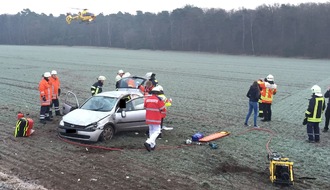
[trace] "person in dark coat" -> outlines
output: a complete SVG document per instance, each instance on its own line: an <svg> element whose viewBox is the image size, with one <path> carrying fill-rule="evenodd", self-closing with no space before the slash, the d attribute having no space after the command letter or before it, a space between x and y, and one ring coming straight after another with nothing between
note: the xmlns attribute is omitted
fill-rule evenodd
<svg viewBox="0 0 330 190"><path fill-rule="evenodd" d="M245 121L244 125L246 126L250 126L248 124L249 117L250 117L252 113L252 109L254 112L254 127L258 128L257 122L258 112L258 102L260 98L260 90L259 85L257 81L254 81L252 85L251 85L249 90L248 91L246 96L249 98L249 110L247 115Z"/></svg>
<svg viewBox="0 0 330 190"><path fill-rule="evenodd" d="M317 85L315 85L311 88L312 92L312 97L309 101L309 104L307 109L305 112L305 118L307 118L307 128L308 142L316 142L316 143L320 142L319 123L320 123L322 119L322 115L325 108L325 101L323 96L321 92L321 88Z"/></svg>
<svg viewBox="0 0 330 190"><path fill-rule="evenodd" d="M97 79L99 80L91 86L91 92L92 96L93 96L102 92L102 88L105 80L106 80L106 77L102 76L99 76Z"/></svg>
<svg viewBox="0 0 330 190"><path fill-rule="evenodd" d="M329 128L330 112L330 87L329 85L328 89L324 95L324 98L328 98L328 102L325 114L325 126L323 130L323 132L328 132Z"/></svg>

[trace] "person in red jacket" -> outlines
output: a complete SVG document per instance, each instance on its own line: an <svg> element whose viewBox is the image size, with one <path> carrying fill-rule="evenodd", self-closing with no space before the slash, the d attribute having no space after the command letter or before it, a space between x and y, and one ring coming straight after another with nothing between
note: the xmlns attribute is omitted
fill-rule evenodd
<svg viewBox="0 0 330 190"><path fill-rule="evenodd" d="M52 107L54 106L56 116L62 116L61 112L60 114L59 103L59 98L61 89L60 88L60 81L57 75L57 71L55 70L54 69L51 73L51 77L49 79L51 85L52 91L52 102L50 106L49 113L49 114L52 119Z"/></svg>
<svg viewBox="0 0 330 190"><path fill-rule="evenodd" d="M166 115L166 110L164 101L156 95L159 93L158 89L154 89L156 90L151 90L151 95L146 97L144 101L144 106L146 110L146 122L149 126L149 137L144 144L145 148L150 152L150 151L155 149L156 144L156 140L161 131L161 121L164 116L165 113Z"/></svg>
<svg viewBox="0 0 330 190"><path fill-rule="evenodd" d="M46 120L51 121L51 119L49 116L49 109L52 99L51 95L52 95L51 85L49 83L49 79L51 76L50 72L45 72L42 79L39 83L40 102L41 106L40 111L40 123L45 124L46 124Z"/></svg>

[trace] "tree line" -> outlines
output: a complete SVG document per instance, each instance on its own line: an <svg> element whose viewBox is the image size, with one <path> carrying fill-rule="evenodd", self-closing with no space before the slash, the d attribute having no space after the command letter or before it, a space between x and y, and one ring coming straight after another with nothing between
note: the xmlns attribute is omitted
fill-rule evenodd
<svg viewBox="0 0 330 190"><path fill-rule="evenodd" d="M223 9L203 9L189 5L176 9L171 12L166 11L155 13L137 11L135 15L120 12L108 15L98 14L95 22L90 24L73 22L69 25L65 22L66 15L62 14L56 18L52 15L38 14L28 9L23 10L15 15L0 14L0 44L21 45L55 45L78 46L94 46L133 49L141 49L187 51L207 52L229 54L262 55L289 57L330 58L330 3L306 3L298 5L282 4L262 5L254 9L242 9L227 11Z"/></svg>

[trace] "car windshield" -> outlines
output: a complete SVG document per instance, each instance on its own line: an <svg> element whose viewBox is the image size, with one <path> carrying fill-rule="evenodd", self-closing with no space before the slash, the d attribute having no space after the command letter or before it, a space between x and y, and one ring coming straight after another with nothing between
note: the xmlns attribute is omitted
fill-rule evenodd
<svg viewBox="0 0 330 190"><path fill-rule="evenodd" d="M107 111L111 111L116 104L116 103L118 99L113 97L95 96L92 97L82 105L81 109L83 109L95 111L102 111L106 112Z"/></svg>
<svg viewBox="0 0 330 190"><path fill-rule="evenodd" d="M126 78L122 78L119 82L119 84L118 88L134 88L134 89L138 88L138 86L142 84L143 85L146 79L137 77L124 77Z"/></svg>

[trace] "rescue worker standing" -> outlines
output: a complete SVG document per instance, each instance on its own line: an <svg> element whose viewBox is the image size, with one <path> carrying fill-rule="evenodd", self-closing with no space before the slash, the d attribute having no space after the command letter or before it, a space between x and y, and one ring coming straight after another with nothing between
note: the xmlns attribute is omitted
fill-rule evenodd
<svg viewBox="0 0 330 190"><path fill-rule="evenodd" d="M146 78L149 78L149 81L151 81L153 85L153 86L157 86L158 84L158 80L155 78L156 74L152 72L148 72L147 74L146 72Z"/></svg>
<svg viewBox="0 0 330 190"><path fill-rule="evenodd" d="M274 82L274 78L273 75L269 74L266 78L264 82L260 83L259 85L262 90L261 91L261 99L263 106L263 113L264 119L263 119L260 121L266 122L271 121L272 112L271 110L271 106L273 99L273 95L275 95L277 91L277 86Z"/></svg>
<svg viewBox="0 0 330 190"><path fill-rule="evenodd" d="M54 106L55 111L55 115L58 116L62 116L61 112L60 114L59 103L59 97L61 92L60 85L60 81L57 75L57 71L56 70L52 70L54 71L51 71L51 77L49 79L52 89L52 102L50 106L49 113L50 117L52 117L52 107Z"/></svg>
<svg viewBox="0 0 330 190"><path fill-rule="evenodd" d="M123 70L119 70L117 73L116 77L115 78L115 82L116 90L119 86L119 82L122 78L124 74L125 74Z"/></svg>
<svg viewBox="0 0 330 190"><path fill-rule="evenodd" d="M161 126L161 130L164 129L165 125L164 127L163 123L166 116L167 108L170 107L172 105L172 101L171 99L167 99L167 98L164 93L163 87L160 85L157 86L152 89L152 91L156 91L158 93L156 93L159 98L165 103L165 107L166 109L163 110L162 113L161 125L159 126ZM162 138L162 132L160 132L159 136L156 138Z"/></svg>
<svg viewBox="0 0 330 190"><path fill-rule="evenodd" d="M325 101L323 95L322 97L321 89L318 85L314 85L311 89L312 93L312 97L309 101L309 104L307 109L305 113L305 117L307 118L307 126L308 142L314 142L318 143L320 141L319 122L320 124L322 118L322 114L325 108Z"/></svg>
<svg viewBox="0 0 330 190"><path fill-rule="evenodd" d="M40 123L45 124L46 124L46 120L51 121L52 121L50 117L49 116L49 111L51 103L52 97L52 93L51 86L49 83L49 79L51 76L50 72L45 72L43 76L43 77L39 83L40 102L41 106L40 111Z"/></svg>
<svg viewBox="0 0 330 190"><path fill-rule="evenodd" d="M150 151L155 149L156 144L156 140L161 131L161 126L160 126L163 115L166 114L165 104L157 95L157 93L159 93L158 89L153 89L150 96L146 96L145 100L144 101L144 106L146 110L146 122L149 126L149 137L144 144L146 150L150 152Z"/></svg>
<svg viewBox="0 0 330 190"><path fill-rule="evenodd" d="M324 95L324 98L328 98L328 102L325 114L325 126L323 132L328 132L329 128L330 112L330 87L329 85L328 89Z"/></svg>
<svg viewBox="0 0 330 190"><path fill-rule="evenodd" d="M100 76L96 79L99 80L91 86L91 90L92 96L93 96L102 92L102 88L105 80L106 80L106 77L104 76Z"/></svg>

